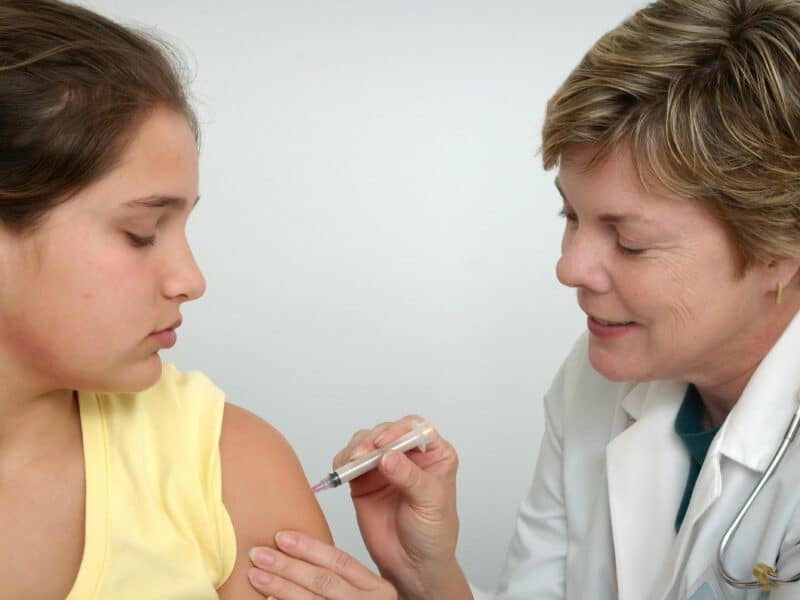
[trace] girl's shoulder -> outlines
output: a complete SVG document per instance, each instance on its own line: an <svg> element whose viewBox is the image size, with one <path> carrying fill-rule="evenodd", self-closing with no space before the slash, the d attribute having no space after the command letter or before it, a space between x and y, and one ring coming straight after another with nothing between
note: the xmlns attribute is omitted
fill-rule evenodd
<svg viewBox="0 0 800 600"><path fill-rule="evenodd" d="M234 570L223 588L219 590L221 599L230 598L264 598L250 586L247 574L251 566L248 555L250 549L256 546L275 546L275 534L282 530L290 529L302 531L330 543L332 539L326 521L316 500L310 491L308 480L296 455L288 441L271 425L250 411L230 403L225 403L219 445L221 461L223 501L233 524L236 535L237 556Z"/></svg>
<svg viewBox="0 0 800 600"><path fill-rule="evenodd" d="M292 447L279 431L259 416L228 401L224 392L208 377L200 371L182 372L171 364L163 362L161 378L148 389L133 394L107 394L100 398L110 436L137 453L138 463L156 455L159 468L146 468L151 473L168 468L170 485L185 478L202 493L206 507L204 523L209 524L206 547L219 547L221 551L209 565L209 571L223 578L216 583L221 598L264 598L250 586L247 575L250 565L247 551L254 546L275 546L274 535L282 529L301 530L330 543L332 538L321 510L310 490L307 479Z"/></svg>

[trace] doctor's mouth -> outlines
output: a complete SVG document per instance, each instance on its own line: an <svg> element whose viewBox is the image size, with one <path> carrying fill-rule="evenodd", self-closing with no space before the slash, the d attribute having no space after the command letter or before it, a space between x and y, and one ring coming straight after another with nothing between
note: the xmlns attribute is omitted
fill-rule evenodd
<svg viewBox="0 0 800 600"><path fill-rule="evenodd" d="M613 339L618 338L638 327L638 323L632 321L624 322L619 322L609 321L597 318L591 315L587 315L587 326L590 333L595 336L602 339Z"/></svg>

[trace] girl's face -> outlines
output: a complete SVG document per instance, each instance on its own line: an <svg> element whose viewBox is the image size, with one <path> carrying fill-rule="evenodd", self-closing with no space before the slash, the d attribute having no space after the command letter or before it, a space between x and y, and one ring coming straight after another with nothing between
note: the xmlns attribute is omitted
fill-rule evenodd
<svg viewBox="0 0 800 600"><path fill-rule="evenodd" d="M737 273L736 253L722 225L697 202L664 197L644 190L627 152L614 153L591 171L582 167L591 156L592 148L578 150L561 166L557 181L564 200L564 213L567 218L557 273L561 282L577 289L578 303L588 318L590 362L602 374L612 380L647 380L670 377L697 382L713 379L747 363L764 333L763 321L775 310L774 295L777 277L767 265L751 265L741 278Z"/></svg>
<svg viewBox="0 0 800 600"><path fill-rule="evenodd" d="M162 373L158 351L174 343L174 335L167 331L179 325L181 303L201 297L206 283L191 253L185 234L186 221L198 197L198 160L195 137L181 114L158 108L143 123L114 171L54 209L33 235L18 237L0 227L0 357L12 370L53 389L87 389L95 391L136 391L152 385Z"/></svg>

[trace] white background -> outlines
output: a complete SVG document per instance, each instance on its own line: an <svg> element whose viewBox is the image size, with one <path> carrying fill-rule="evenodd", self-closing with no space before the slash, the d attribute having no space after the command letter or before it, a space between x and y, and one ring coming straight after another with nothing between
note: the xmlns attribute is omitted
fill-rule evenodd
<svg viewBox="0 0 800 600"><path fill-rule="evenodd" d="M596 38L642 5L636 0L571 1L373 0L170 0L95 0L82 3L127 24L155 30L184 53L194 78L192 89L202 124L201 202L190 221L190 240L209 283L206 297L186 307L178 346L163 356L184 370L201 369L228 393L228 397L274 424L293 445L310 479L318 480L329 471L331 458L357 429L415 412L428 417L459 449L460 560L472 581L489 588L497 577L513 528L516 510L532 475L542 430L541 398L564 355L585 325L571 290L560 287L554 275L561 230L559 197L537 154L545 103ZM338 546L369 562L357 529L346 488L323 493L319 498Z"/></svg>

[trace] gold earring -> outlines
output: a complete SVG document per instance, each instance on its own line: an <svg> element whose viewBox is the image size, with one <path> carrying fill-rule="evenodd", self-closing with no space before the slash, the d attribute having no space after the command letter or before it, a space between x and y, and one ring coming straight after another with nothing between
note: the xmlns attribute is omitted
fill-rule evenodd
<svg viewBox="0 0 800 600"><path fill-rule="evenodd" d="M783 286L782 282L779 279L777 283L777 288L775 302L776 306L781 304L782 296Z"/></svg>

